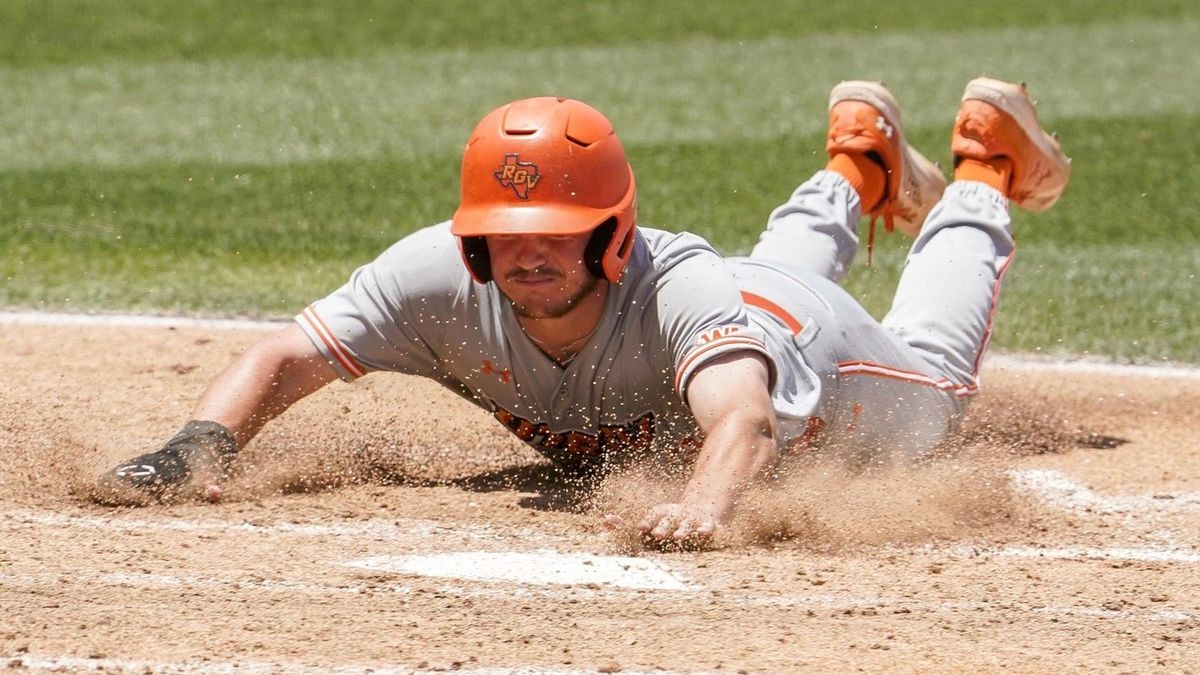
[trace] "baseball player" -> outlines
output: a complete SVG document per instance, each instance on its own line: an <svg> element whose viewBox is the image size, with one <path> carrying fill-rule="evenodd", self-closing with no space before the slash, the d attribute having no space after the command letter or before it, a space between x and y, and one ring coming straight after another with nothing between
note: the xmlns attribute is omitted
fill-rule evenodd
<svg viewBox="0 0 1200 675"><path fill-rule="evenodd" d="M906 142L898 103L878 82L843 82L831 90L827 164L770 214L766 230L748 257L722 258L702 238L636 226L635 176L609 121L592 107L568 98L532 98L504 105L479 121L463 152L460 205L451 220L412 233L354 272L346 285L304 309L292 324L251 347L209 385L184 428L159 451L126 461L105 475L100 485L161 496L232 469L237 451L270 419L335 378L351 381L379 370L430 377L474 403L568 473L593 473L625 458L682 448L695 454L689 479L678 498L651 509L637 527L656 540L704 540L730 519L742 489L785 453L819 443L837 443L875 457L920 455L951 431L973 393L1005 271L1014 251L1008 208L1011 201L1033 210L1049 209L1067 185L1070 164L1056 140L1042 131L1024 86L983 78L968 83L953 130L954 184ZM855 257L862 214L915 237L891 311L878 322L837 285Z"/></svg>

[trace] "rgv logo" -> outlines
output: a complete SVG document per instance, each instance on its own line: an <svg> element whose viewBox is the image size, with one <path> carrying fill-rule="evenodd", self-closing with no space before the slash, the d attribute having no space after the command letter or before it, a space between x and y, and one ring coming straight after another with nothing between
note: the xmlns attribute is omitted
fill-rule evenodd
<svg viewBox="0 0 1200 675"><path fill-rule="evenodd" d="M529 192L535 188L541 180L536 164L532 162L520 162L518 153L510 153L505 155L505 162L493 174L502 187L511 189L521 199L526 201L529 197Z"/></svg>

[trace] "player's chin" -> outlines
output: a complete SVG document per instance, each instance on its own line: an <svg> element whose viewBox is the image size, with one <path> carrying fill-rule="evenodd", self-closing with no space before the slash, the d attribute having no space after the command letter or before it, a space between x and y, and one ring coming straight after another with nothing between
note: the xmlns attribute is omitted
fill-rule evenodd
<svg viewBox="0 0 1200 675"><path fill-rule="evenodd" d="M548 319L559 318L567 314L577 303L571 298L551 298L543 295L531 294L531 296L523 298L510 298L515 310L520 316L530 319Z"/></svg>

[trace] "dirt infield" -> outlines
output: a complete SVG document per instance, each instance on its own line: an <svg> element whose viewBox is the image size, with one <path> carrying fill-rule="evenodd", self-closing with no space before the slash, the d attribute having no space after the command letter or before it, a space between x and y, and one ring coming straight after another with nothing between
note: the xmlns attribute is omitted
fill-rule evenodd
<svg viewBox="0 0 1200 675"><path fill-rule="evenodd" d="M262 332L206 329L0 325L4 386L0 396L0 667L46 670L281 672L456 670L471 672L762 671L1200 671L1200 380L990 369L962 439L922 465L852 470L822 455L795 459L779 480L751 497L718 551L669 553L643 551L636 538L599 527L603 511L632 514L670 485L657 478L629 474L584 493L559 483L547 465L481 412L428 382L377 374L352 385L335 383L274 422L242 454L243 471L220 502L112 508L85 499L91 479L116 460L152 449L176 431L207 381Z"/></svg>

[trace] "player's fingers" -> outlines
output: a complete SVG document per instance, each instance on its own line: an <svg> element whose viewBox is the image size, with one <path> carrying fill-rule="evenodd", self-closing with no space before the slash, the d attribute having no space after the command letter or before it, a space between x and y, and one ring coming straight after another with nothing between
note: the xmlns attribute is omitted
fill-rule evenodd
<svg viewBox="0 0 1200 675"><path fill-rule="evenodd" d="M650 531L650 535L655 538L661 540L670 536L678 528L678 519L677 514L669 513L664 515Z"/></svg>
<svg viewBox="0 0 1200 675"><path fill-rule="evenodd" d="M711 538L715 534L717 527L716 519L711 518L704 518L698 525L695 531L695 536L705 539Z"/></svg>
<svg viewBox="0 0 1200 675"><path fill-rule="evenodd" d="M671 534L671 538L677 541L681 541L686 540L692 537L696 530L695 524L692 518L683 518L676 528Z"/></svg>
<svg viewBox="0 0 1200 675"><path fill-rule="evenodd" d="M605 514L602 520L602 524L606 529L613 530L623 528L625 525L625 519L616 514Z"/></svg>
<svg viewBox="0 0 1200 675"><path fill-rule="evenodd" d="M716 530L716 523L714 519L703 517L686 519L676 530L671 537L678 541L683 541L704 542L712 538Z"/></svg>
<svg viewBox="0 0 1200 675"><path fill-rule="evenodd" d="M668 516L671 510L669 505L659 505L652 509L639 523L639 529L644 533L649 533L662 521L664 517Z"/></svg>
<svg viewBox="0 0 1200 675"><path fill-rule="evenodd" d="M638 523L638 529L643 533L649 533L657 524L660 519L654 512L649 513Z"/></svg>

